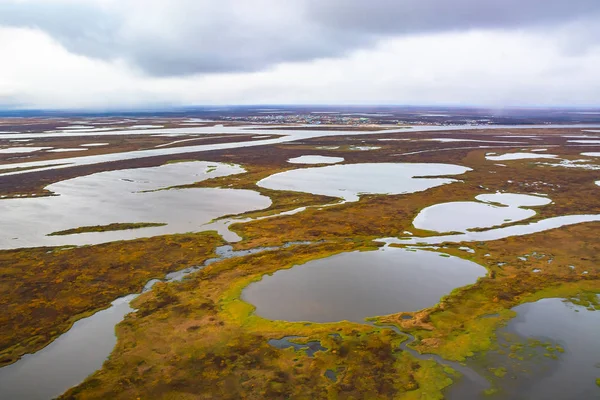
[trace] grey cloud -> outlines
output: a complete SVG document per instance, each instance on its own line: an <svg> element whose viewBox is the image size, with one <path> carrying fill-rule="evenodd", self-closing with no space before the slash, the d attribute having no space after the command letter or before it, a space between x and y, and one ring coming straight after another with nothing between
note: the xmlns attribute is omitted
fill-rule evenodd
<svg viewBox="0 0 600 400"><path fill-rule="evenodd" d="M110 50L110 45L114 44L114 33L122 22L122 17L83 3L59 3L48 1L18 2L9 0L0 3L0 25L35 28L45 31L56 39L73 52L95 57L109 58L115 55Z"/></svg>
<svg viewBox="0 0 600 400"><path fill-rule="evenodd" d="M150 75L169 76L210 73L260 71L283 62L304 61L327 57L338 57L357 49L372 46L383 38L401 35L481 29L547 28L585 19L600 23L600 1L596 0L299 0L222 0L218 2L210 0L123 0L107 6L91 2L66 3L49 0L32 0L28 2L6 1L0 4L0 25L36 27L47 32L63 44L70 51L88 56L106 59L123 59Z"/></svg>
<svg viewBox="0 0 600 400"><path fill-rule="evenodd" d="M404 34L474 29L481 28L506 29L522 27L556 24L593 15L597 18L600 16L600 1L596 0L373 0L369 1L355 0L307 0L310 15L323 24L329 24L343 30L361 30L369 33L390 34Z"/></svg>

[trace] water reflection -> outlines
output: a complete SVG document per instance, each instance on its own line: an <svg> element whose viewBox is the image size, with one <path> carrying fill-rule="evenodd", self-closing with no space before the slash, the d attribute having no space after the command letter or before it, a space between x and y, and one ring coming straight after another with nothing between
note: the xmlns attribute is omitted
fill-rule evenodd
<svg viewBox="0 0 600 400"><path fill-rule="evenodd" d="M289 159L288 162L294 164L333 164L343 162L345 158L339 157L334 157L314 155L304 155L306 156L301 156Z"/></svg>
<svg viewBox="0 0 600 400"><path fill-rule="evenodd" d="M271 175L256 184L267 189L296 191L342 198L348 201L357 201L360 194L401 194L412 193L455 182L455 180L448 178L432 178L436 176L464 174L471 168L449 164L427 163L365 163L361 164L350 164L291 170Z"/></svg>
<svg viewBox="0 0 600 400"><path fill-rule="evenodd" d="M187 184L215 177L243 172L241 167L218 163L196 162L185 162L154 167L103 172L59 182L48 186L57 196L38 198L7 199L0 202L0 214L2 218L2 229L0 233L0 245L1 249L24 247L91 244L168 234L204 230L201 226L218 217L266 208L271 204L270 199L256 192L248 190L201 188L174 190L155 190L175 185ZM167 223L163 226L122 231L88 233L63 236L46 236L53 232L85 226L105 225L113 223L134 223L138 222Z"/></svg>
<svg viewBox="0 0 600 400"><path fill-rule="evenodd" d="M414 219L413 224L416 228L440 232L463 232L475 228L488 228L522 220L532 217L536 214L535 210L523 208L548 204L551 200L544 197L520 194L502 193L484 194L475 197L480 202L468 201L442 203L427 207L420 212ZM488 203L499 203L500 206L493 204Z"/></svg>
<svg viewBox="0 0 600 400"><path fill-rule="evenodd" d="M440 257L440 253L417 250L410 251L398 248L385 248L376 251L344 253L323 259L313 261L285 270L278 271L248 286L242 293L242 299L256 306L256 314L266 318L276 320L327 322L346 320L361 322L367 317L389 314L404 311L416 311L436 304L442 296L449 294L454 288L473 283L487 272L481 265L455 257Z"/></svg>
<svg viewBox="0 0 600 400"><path fill-rule="evenodd" d="M139 294L131 294L115 300L109 308L77 321L70 330L60 336L45 348L33 354L27 354L14 364L0 368L0 400L45 400L61 394L71 387L80 383L88 376L100 368L116 344L115 327L132 310L130 304ZM208 260L201 265L194 266L167 274L164 280L169 282L180 281L186 276L220 260L279 249L275 247L261 247L248 250L235 251L231 246L221 246L216 249L217 257ZM142 292L146 292L161 280L153 279L145 285ZM281 247L286 248L299 244L303 244L307 242L290 242Z"/></svg>
<svg viewBox="0 0 600 400"><path fill-rule="evenodd" d="M508 326L499 330L500 351L493 351L479 360L472 360L468 363L487 372L497 388L497 393L490 397L480 394L479 398L530 400L546 400L591 399L600 397L600 389L596 384L596 380L600 375L600 348L598 340L600 329L600 312L591 310L565 302L561 299L551 298L517 306L513 310L517 312L517 317L510 321ZM448 390L448 399L465 399L465 393L472 393L469 382L459 382ZM490 371L503 371L499 374L490 374Z"/></svg>

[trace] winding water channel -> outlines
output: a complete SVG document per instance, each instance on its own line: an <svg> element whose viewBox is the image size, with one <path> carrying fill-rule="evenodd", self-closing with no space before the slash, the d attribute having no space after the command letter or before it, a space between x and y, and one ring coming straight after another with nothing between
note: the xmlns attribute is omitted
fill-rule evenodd
<svg viewBox="0 0 600 400"><path fill-rule="evenodd" d="M480 394L491 386L489 381L475 370L458 362L451 361L444 359L438 355L430 354L422 354L408 347L417 340L414 336L406 332L402 331L397 327L392 325L377 325L369 322L369 325L379 328L390 329L399 334L407 337L408 339L402 342L399 346L400 349L409 353L415 358L423 360L433 360L442 365L446 365L450 367L461 374L463 378L467 383L462 394L466 395L461 399L471 399L479 397Z"/></svg>
<svg viewBox="0 0 600 400"><path fill-rule="evenodd" d="M114 328L128 313L134 311L129 304L140 294L130 294L113 301L110 307L76 322L71 329L43 349L33 354L24 355L18 362L0 369L0 399L14 400L23 399L31 400L52 398L61 394L100 368L116 344ZM157 155L174 154L275 144L322 136L371 134L460 129L479 129L483 127L424 127L373 132L341 131L337 132L323 131L255 130L257 133L280 134L280 138L246 142L158 149L63 159L59 160L3 165L0 169L36 167L35 171L120 160L143 158ZM551 218L529 224L517 225L477 232L422 238L386 238L381 241L406 245L415 244L438 244L444 242L484 241L500 239L510 236L529 234L567 225L590 221L600 221L600 215L572 215ZM335 195L346 201L356 201L361 193L406 193L453 182L450 178L413 178L414 174L408 174L398 189L390 189L391 175L390 180L380 183L367 182L371 185L376 184L377 188L357 186L347 190L347 183L340 187L332 187L328 184L323 186L317 193ZM387 328L410 338L399 346L419 359L432 359L441 364L448 365L462 374L470 384L466 386L467 396L476 396L489 386L488 380L474 370L459 363L450 362L434 355L422 355L408 347L416 339L394 326L378 326L370 324L379 328ZM348 169L348 165L303 169L305 175L289 180L289 175L279 183L274 177L261 183L266 187L288 190L287 184L292 181L296 186L292 189L303 190L298 185L307 185L305 191L314 192L314 183L323 177L323 173ZM239 257L254 253L278 249L276 248L260 248L244 251L233 251L229 245L217 248L218 257L208 260L203 264L167 274L163 280L167 282L181 280L186 276L214 262L233 257ZM205 133L248 133L248 127L204 127L200 128L179 128L167 130L122 131L106 132L108 134L149 134L149 131L161 131L156 133L200 132ZM471 283L482 274L473 274L460 282L452 279L461 277L454 271L447 271L453 273L438 283L448 283L442 290L431 290L436 300L455 287ZM363 310L360 314L341 318L357 321L369 316L401 311L410 311L428 306L431 301L428 297L427 302L410 305L411 310L399 310L396 303L382 311ZM239 203L241 208L199 219L198 225L209 227L208 221L221 215L237 213L267 207L267 202L249 204L248 198L242 198ZM0 138L25 138L48 137L47 135L66 136L82 136L81 132L68 132L53 134L34 134L0 135ZM460 174L468 170L463 167L446 165L446 174ZM40 245L35 238L26 243L2 245L7 248ZM431 276L411 282L413 286L430 278L441 271L435 270ZM220 224L225 232L230 221L214 221L215 226ZM381 251L389 254L409 251L389 248ZM149 290L159 280L151 280L144 288L142 292ZM439 167L437 173L423 173L422 168L419 176L430 175L441 175ZM351 176L353 185L360 181L354 172ZM305 207L277 215L289 214L303 211ZM406 184L414 184L417 179L419 184L407 190ZM275 305L294 305L293 300ZM516 219L527 218L531 213L519 215ZM280 277L293 270L276 272ZM339 277L339 271L333 271L332 278ZM260 289L256 294L264 295L269 293ZM10 200L3 200L2 205L8 207L13 203L3 203ZM436 254L417 250L417 254ZM387 168L398 164L380 164ZM451 261L444 257L439 261L447 263ZM267 299L264 304L273 303L272 299ZM507 127L496 126L491 129L502 129ZM97 136L99 132L91 132L90 135ZM15 239L4 238L5 243ZM281 313L289 315L289 310L285 310ZM150 190L162 187L154 185ZM299 243L290 243L283 247L294 245ZM18 171L12 173L25 173L28 171ZM256 311L262 315L260 306ZM80 210L81 215L85 215L85 210ZM284 294L293 294L289 289ZM167 221L173 225L178 225L173 221ZM194 175L193 180L198 181L198 177ZM43 231L43 237L50 232ZM23 229L22 235L29 234ZM138 218L148 218L146 214ZM59 197L65 197L71 202L63 193ZM334 174L334 180L340 177ZM115 236L106 236L113 240ZM319 283L317 278L314 287ZM303 320L304 316L295 319ZM296 173L292 171L283 174ZM234 236L231 241L238 239ZM377 298L373 302L381 300Z"/></svg>
<svg viewBox="0 0 600 400"><path fill-rule="evenodd" d="M76 322L70 330L63 334L43 349L35 353L25 355L16 363L0 368L0 400L47 400L60 395L70 388L80 383L88 376L100 368L116 344L115 327L129 313L135 310L130 307L130 303L141 294L151 289L153 285L162 280L154 279L147 283L141 293L127 295L113 301L110 307ZM162 281L167 282L177 281L215 262L230 258L245 256L251 254L278 249L278 247L265 247L240 251L235 251L227 245L216 248L217 257L207 260L204 264L169 273ZM281 248L307 243L297 242L285 244Z"/></svg>
<svg viewBox="0 0 600 400"><path fill-rule="evenodd" d="M485 129L489 130L550 128L593 128L597 125L514 125L510 126L496 125L442 126L413 126L409 128L391 129L376 131L343 131L277 129L277 126L235 126L229 127L215 126L180 128L132 130L118 130L107 132L79 132L73 131L54 133L20 133L0 134L0 139L17 139L53 138L83 136L90 136L99 137L103 134L110 135L160 135L168 134L177 135L200 134L258 134L281 135L278 138L250 141L203 145L131 151L91 156L76 157L47 161L39 161L0 165L0 176L25 173L83 165L89 165L114 161L129 160L165 155L182 154L218 150L270 145L320 137L384 134L396 134L419 132ZM20 170L2 173L1 170L11 170L17 168L34 168L27 170Z"/></svg>

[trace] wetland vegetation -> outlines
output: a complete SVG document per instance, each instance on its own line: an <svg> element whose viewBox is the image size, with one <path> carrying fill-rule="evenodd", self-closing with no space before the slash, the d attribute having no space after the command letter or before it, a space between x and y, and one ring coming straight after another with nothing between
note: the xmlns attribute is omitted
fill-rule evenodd
<svg viewBox="0 0 600 400"><path fill-rule="evenodd" d="M242 238L231 246L239 250L299 242L288 247L218 261L178 282L161 283L132 301L133 312L115 327L119 341L102 368L62 395L61 399L148 398L212 399L313 398L343 399L364 398L438 399L459 397L465 393L482 398L481 387L474 393L469 377L450 367L450 361L462 362L491 382L487 393L500 398L511 390L506 380L517 371L510 362L534 359L536 348L548 362L562 363L571 349L558 338L548 339L523 331L506 345L504 329L510 329L523 307L545 298L566 299L571 306L597 314L600 289L600 244L596 243L600 222L581 223L517 237L471 242L442 241L430 246L418 242L439 234L433 225L419 224L418 216L430 206L477 201L487 209L524 208L528 223L563 215L599 214L598 171L535 165L535 159L503 159L503 166L485 158L489 148L467 147L460 143L425 141L385 141L386 146L368 151L347 151L355 137L338 136L309 139L297 144L277 144L260 149L241 148L233 152L217 151L199 155L210 173L217 162L235 163L245 169L236 174L211 177L193 183L162 185L156 193L199 188L248 190L270 199L270 206L240 214L219 215L222 220L233 219L229 228ZM162 236L81 247L44 247L0 251L0 306L9 311L0 316L2 325L15 327L0 334L0 357L6 366L24 354L35 352L69 329L74 321L110 305L115 298L139 291L150 279L207 261L225 241L213 231ZM310 154L343 158L343 164L323 168L289 164L288 160ZM514 225L519 218L502 215L488 224L447 225L442 231L451 232L473 227L484 230L494 225ZM330 302L349 306L354 314L331 318L318 318ZM380 133L363 137L357 146L369 147L395 135ZM575 149L564 146L551 148L558 159L581 157ZM272 176L295 176L291 185L277 187L265 184ZM459 280L452 265L472 265L478 272ZM402 303L411 289L422 290L428 301ZM494 139L490 132L447 134L474 139ZM404 266L398 256L380 259L383 274L371 255L402 254L408 260ZM411 269L415 281L403 289L401 267ZM536 364L522 364L518 373L537 378ZM340 293L365 295L355 304L335 294L336 283ZM452 165L455 169L435 173L422 166L435 164ZM559 146L565 139L550 132L542 143ZM412 238L409 245L399 240L386 247L378 238ZM420 173L397 177L406 162ZM529 195L516 205L508 201L509 194ZM266 303L281 307L275 315L263 311ZM324 172L349 170L344 180ZM298 279L297 272L311 269L318 272ZM449 362L445 364L418 354L439 356ZM369 294L381 290L390 301ZM367 178L377 174L381 188ZM412 181L423 181L423 187L409 187ZM307 312L294 315L292 304ZM396 188L387 185L395 179L403 182ZM311 181L324 180L316 191ZM361 311L361 302L375 307ZM68 234L84 233L85 226ZM593 387L596 377L585 377ZM379 163L375 169L364 168Z"/></svg>
<svg viewBox="0 0 600 400"><path fill-rule="evenodd" d="M388 329L378 329L367 325L346 323L328 324L313 324L301 322L269 321L254 315L252 306L238 299L244 286L266 273L343 251L374 248L367 242L351 241L342 243L327 243L292 247L284 251L272 252L215 264L199 272L188 281L164 287L141 297L133 304L139 311L129 316L118 327L120 340L115 351L103 369L78 387L66 393L62 398L125 398L167 396L235 399L240 398L283 398L288 397L319 398L386 397L411 391L428 397L449 383L441 366L420 361L397 349L404 338ZM268 339L278 339L290 335L301 336L307 339L295 341L302 343L318 340L327 351L318 351L311 355L301 350L273 348ZM339 371L335 385L323 375L329 369ZM166 361L171 365L167 370L152 367Z"/></svg>
<svg viewBox="0 0 600 400"><path fill-rule="evenodd" d="M143 223L115 223L104 225L87 226L76 228L53 232L47 235L52 236L69 235L74 234L92 232L100 232L120 230L138 229L143 228L164 226L168 224L162 223Z"/></svg>
<svg viewBox="0 0 600 400"><path fill-rule="evenodd" d="M122 242L115 242L94 246L22 249L0 251L0 275L2 279L0 286L0 304L4 310L0 316L0 323L11 328L0 331L0 362L4 365L14 362L23 354L33 352L41 348L70 327L75 321L95 311L109 306L114 299L129 293L139 292L147 281L178 269L201 263L213 256L215 247L222 244L222 239L214 232L166 236Z"/></svg>

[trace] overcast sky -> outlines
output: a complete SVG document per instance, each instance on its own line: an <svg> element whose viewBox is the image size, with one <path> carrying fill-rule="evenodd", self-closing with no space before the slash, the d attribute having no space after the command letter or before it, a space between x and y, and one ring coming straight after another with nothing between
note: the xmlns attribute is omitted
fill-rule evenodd
<svg viewBox="0 0 600 400"><path fill-rule="evenodd" d="M352 104L600 106L600 0L0 0L0 108L22 107L63 108L111 108L222 104Z"/></svg>

